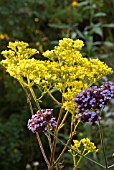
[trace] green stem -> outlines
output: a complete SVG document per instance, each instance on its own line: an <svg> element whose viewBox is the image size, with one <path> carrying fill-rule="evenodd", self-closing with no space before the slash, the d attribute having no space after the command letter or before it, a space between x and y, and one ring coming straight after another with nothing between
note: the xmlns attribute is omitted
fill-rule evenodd
<svg viewBox="0 0 114 170"><path fill-rule="evenodd" d="M50 134L47 134L47 131L45 134L48 140L50 149L50 151L52 147Z"/></svg>
<svg viewBox="0 0 114 170"><path fill-rule="evenodd" d="M28 92L26 88L25 86L24 88L24 85L20 83L22 87L25 92L27 100L28 106L29 104L30 111L32 115L34 114L33 111L31 102L29 93Z"/></svg>
<svg viewBox="0 0 114 170"><path fill-rule="evenodd" d="M52 148L50 159L50 166L52 166L54 158L56 146L57 139L58 133L58 129L60 121L62 116L63 110L62 106L59 113L58 121L57 119L57 125L55 130L53 143ZM62 102L63 104L63 100L64 100L62 97Z"/></svg>
<svg viewBox="0 0 114 170"><path fill-rule="evenodd" d="M114 164L113 164L109 166L108 169L112 168L113 166L114 168Z"/></svg>
<svg viewBox="0 0 114 170"><path fill-rule="evenodd" d="M72 125L73 125L71 120L71 126L69 138L66 144L58 157L54 163L55 166L57 164L64 153L66 149L73 137L75 133L72 132L72 128L73 130ZM66 113L67 114L65 114L63 119L61 123L58 128L58 130L60 126L61 127L64 122L65 121L68 114L68 110Z"/></svg>
<svg viewBox="0 0 114 170"><path fill-rule="evenodd" d="M100 136L101 144L104 156L105 161L106 169L108 169L107 157L106 156L105 147L103 137L103 132L102 127L99 119L99 124L98 124Z"/></svg>
<svg viewBox="0 0 114 170"><path fill-rule="evenodd" d="M67 147L67 148L72 150L77 153L77 154L90 161L103 168L107 168L105 166L97 162L86 156L85 156L73 149L62 141L55 136L54 135L54 134L48 131L48 133L55 137L58 141L59 142L63 145Z"/></svg>
<svg viewBox="0 0 114 170"><path fill-rule="evenodd" d="M78 167L80 162L83 157L81 155L77 163L77 167ZM83 156L85 152L85 149L82 154Z"/></svg>
<svg viewBox="0 0 114 170"><path fill-rule="evenodd" d="M75 167L77 167L76 162L76 157L77 156L73 155L73 160L74 166L73 170L74 170Z"/></svg>
<svg viewBox="0 0 114 170"><path fill-rule="evenodd" d="M80 121L79 119L77 123L74 127L74 132L75 132L77 127L80 122Z"/></svg>
<svg viewBox="0 0 114 170"><path fill-rule="evenodd" d="M42 154L47 165L49 168L49 162L46 156L42 143L38 132L36 132L36 136L41 150ZM37 107L41 112L41 109L36 97L36 96L31 86L30 85L29 89L32 95L35 102L36 102ZM30 99L30 97L26 89L27 88L24 88L23 84L22 86L24 90L26 93L28 100L30 109L32 112L31 113L33 114L32 105ZM29 83L29 78L28 80L28 85Z"/></svg>
<svg viewBox="0 0 114 170"><path fill-rule="evenodd" d="M65 119L66 120L68 113L68 112L67 110L58 128L59 130L61 128L64 123Z"/></svg>
<svg viewBox="0 0 114 170"><path fill-rule="evenodd" d="M64 153L67 147L68 146L64 146L63 150L62 151L54 163L55 166L57 164ZM69 139L66 144L66 145L70 145L69 144L72 138L69 138Z"/></svg>
<svg viewBox="0 0 114 170"><path fill-rule="evenodd" d="M32 87L29 87L29 89L35 102L37 107L40 112L41 112L41 109L38 101Z"/></svg>
<svg viewBox="0 0 114 170"><path fill-rule="evenodd" d="M36 132L36 136L41 150L42 154L47 165L49 168L49 162L46 156L42 143L38 132ZM27 102L29 105L30 110L32 115L35 114L33 112L32 105L30 99L30 95L29 95L27 90L26 87L25 88L23 84L20 85L23 87L23 88L25 92L27 98ZM33 92L35 91L32 91L31 95L32 93L34 95L34 99L36 99L35 94Z"/></svg>
<svg viewBox="0 0 114 170"><path fill-rule="evenodd" d="M61 106L62 104L56 99L54 97L51 93L50 91L47 91L50 96L57 104Z"/></svg>
<svg viewBox="0 0 114 170"><path fill-rule="evenodd" d="M56 129L55 134L56 137L54 137L52 148L51 152L50 161L50 168L53 168L54 165L53 164L54 157L55 153L56 143L57 142L56 138L57 140L56 136L57 138L58 133L58 129L57 131Z"/></svg>

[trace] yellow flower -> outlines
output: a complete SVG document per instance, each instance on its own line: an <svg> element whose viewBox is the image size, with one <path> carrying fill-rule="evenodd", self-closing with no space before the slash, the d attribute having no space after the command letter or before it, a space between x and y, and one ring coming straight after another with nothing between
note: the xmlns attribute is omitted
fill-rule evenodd
<svg viewBox="0 0 114 170"><path fill-rule="evenodd" d="M6 34L0 34L0 38L1 40L5 39L8 40L9 38L10 37Z"/></svg>
<svg viewBox="0 0 114 170"><path fill-rule="evenodd" d="M74 151L78 152L79 153L83 153L85 155L89 154L91 152L96 152L94 153L98 152L98 148L97 150L96 147L93 142L91 142L89 138L84 138L79 141L77 140L73 140L74 144L75 145L71 145L71 149L67 151L69 151L73 156L75 152ZM83 148L82 146L83 144Z"/></svg>
<svg viewBox="0 0 114 170"><path fill-rule="evenodd" d="M97 150L96 147L93 142L91 142L89 138L85 138L81 140L82 143L85 151L89 152L87 153L92 152L98 152L98 148Z"/></svg>
<svg viewBox="0 0 114 170"><path fill-rule="evenodd" d="M75 7L76 6L78 5L78 2L76 1L74 1L70 4Z"/></svg>
<svg viewBox="0 0 114 170"><path fill-rule="evenodd" d="M7 72L12 76L25 85L28 86L36 85L43 93L45 93L49 90L55 88L60 91L64 99L64 102L62 107L66 110L74 114L75 106L73 102L74 94L78 93L83 90L84 90L89 87L98 80L102 77L107 75L108 74L112 73L112 69L98 59L90 59L84 58L80 52L80 51L84 45L83 41L81 40L73 40L69 38L62 38L64 39L59 41L59 45L54 47L54 49L50 50L48 50L42 54L45 58L46 56L46 60L42 61L31 58L30 57L39 52L35 49L28 48L29 44L22 41L13 42L9 42L8 50L3 51L2 53L6 59L1 61L1 64L5 67ZM30 84L25 80L29 80Z"/></svg>
<svg viewBox="0 0 114 170"><path fill-rule="evenodd" d="M37 22L39 21L39 18L34 18L34 21Z"/></svg>

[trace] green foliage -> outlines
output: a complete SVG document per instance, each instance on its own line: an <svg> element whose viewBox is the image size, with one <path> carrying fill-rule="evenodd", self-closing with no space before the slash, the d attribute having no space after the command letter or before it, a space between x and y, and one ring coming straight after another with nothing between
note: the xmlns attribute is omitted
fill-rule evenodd
<svg viewBox="0 0 114 170"><path fill-rule="evenodd" d="M8 118L8 122L4 122L0 121L0 153L0 168L5 170L9 169L9 164L10 166L10 167L12 170L16 169L15 168L16 163L19 167L19 162L22 161L22 156L23 156L21 151L22 149L22 143L24 136L24 129L22 127L24 122L23 121L21 118L21 117L22 116L14 114L16 115L11 115L9 119ZM21 123L18 123L19 122Z"/></svg>
<svg viewBox="0 0 114 170"><path fill-rule="evenodd" d="M24 0L0 0L0 51L6 48L9 41L22 40L28 42L32 47L36 48L41 52L42 52L48 49L52 49L53 45L57 44L59 39L65 37L69 37L75 39L81 39L85 42L85 46L82 52L84 56L88 57L97 58L97 57L106 62L110 67L114 68L114 38L113 34L114 28L114 20L113 22L114 14L114 0L78 0L78 6L71 6L72 1L70 0ZM27 104L26 98L20 86L17 81L10 77L6 74L4 69L0 65L0 118L1 116L0 123L0 169L6 170L10 168L13 170L25 169L26 164L28 163L32 164L33 161L39 159L39 162L43 162L43 160L40 153L38 153L37 145L37 141L26 132L25 132L27 120L30 116L29 110ZM105 138L107 142L107 150L111 150L111 153L109 153L109 157L110 165L113 161L113 124L110 126L105 124L108 118L104 119ZM82 133L77 134L77 138L89 136L95 136L96 143L99 147L100 142L96 133L97 129L93 129L93 133L87 125L84 128L80 125L80 130ZM42 108L47 108L47 106L54 107L54 104L49 96L50 95L45 95L41 104ZM91 165L94 170L100 170L97 166L93 166L90 162L90 164L85 160L81 166L82 169L91 169ZM66 166L72 169L72 165L71 156L70 158L66 152L63 159ZM61 99L60 93L56 92L53 93L55 97L60 101ZM68 134L67 130L63 128L64 139ZM99 160L103 163L102 154L99 156ZM59 108L55 108L55 113L56 115ZM38 90L36 95L40 96L40 92ZM58 153L59 153L62 148L58 148ZM43 137L44 144L46 145L45 139ZM35 155L39 154L36 159ZM113 76L109 78L113 80ZM111 117L112 121L114 122L113 118ZM30 143L34 144L32 147ZM36 109L34 106L34 112ZM44 58L41 56L42 60ZM69 122L69 118L67 121Z"/></svg>

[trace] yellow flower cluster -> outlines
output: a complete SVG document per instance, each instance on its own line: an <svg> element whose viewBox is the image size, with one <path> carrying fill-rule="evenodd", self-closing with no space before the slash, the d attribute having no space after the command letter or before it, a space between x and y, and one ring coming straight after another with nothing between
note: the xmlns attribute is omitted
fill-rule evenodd
<svg viewBox="0 0 114 170"><path fill-rule="evenodd" d="M54 50L44 52L43 55L52 61L54 61L56 60L58 64L59 67L60 65L60 71L61 69L59 76L57 74L57 80L59 77L59 82L55 84L55 88L56 88L61 91L64 98L65 98L65 103L64 101L63 107L67 110L71 111L71 108L73 111L74 106L73 102L72 102L74 94L77 93L78 93L82 90L85 89L90 86L103 76L108 74L111 73L112 73L112 69L110 68L105 64L99 60L97 59L92 59L88 60L87 58L83 58L80 52L79 51L84 45L83 41L79 40L73 40L69 38L63 38L65 39L59 41L59 45L54 48Z"/></svg>
<svg viewBox="0 0 114 170"><path fill-rule="evenodd" d="M82 139L80 141L76 140L73 140L74 144L75 145L71 145L71 148L72 149L68 150L71 154L76 156L78 152L79 153L83 153L83 155L86 155L91 152L98 152L98 148L97 150L96 147L93 142L91 142L89 138L86 138ZM83 145L83 150L81 150L82 148Z"/></svg>
<svg viewBox="0 0 114 170"><path fill-rule="evenodd" d="M89 138L83 138L85 139L81 139L82 145L83 143L84 150L85 150L89 152L98 152L98 148L97 150L96 147L93 142L91 142Z"/></svg>
<svg viewBox="0 0 114 170"><path fill-rule="evenodd" d="M5 40L3 39L9 40L9 36L7 34L3 33L4 34L0 33L0 40Z"/></svg>
<svg viewBox="0 0 114 170"><path fill-rule="evenodd" d="M35 49L28 48L28 43L22 42L10 42L8 48L10 48L9 50L5 51L2 52L2 53L6 59L2 60L1 64L5 67L8 73L22 83L27 86L37 85L39 89L44 92L53 88L57 89L61 92L64 99L63 107L67 110L73 113L73 112L75 108L74 103L72 102L74 95L75 94L86 88L90 86L103 76L108 75L106 74L112 73L112 69L110 68L105 64L97 59L92 59L88 60L87 58L83 58L80 52L79 51L84 45L83 41L79 40L73 40L69 38L63 38L65 39L59 41L59 45L57 46L52 50L51 51L47 50L47 51L43 53L43 56L47 58L49 60L42 61L34 59L35 58L30 59L31 56L39 52Z"/></svg>

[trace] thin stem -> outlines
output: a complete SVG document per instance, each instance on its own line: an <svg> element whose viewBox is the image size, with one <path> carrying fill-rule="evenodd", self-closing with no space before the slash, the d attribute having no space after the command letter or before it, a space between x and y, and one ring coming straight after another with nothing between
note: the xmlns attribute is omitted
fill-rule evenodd
<svg viewBox="0 0 114 170"><path fill-rule="evenodd" d="M67 148L72 150L77 153L77 154L90 161L103 168L107 168L105 166L97 162L86 156L85 156L73 149L62 141L58 138L55 136L54 135L54 134L48 131L48 133L55 137L58 141L59 142L63 145L67 147Z"/></svg>
<svg viewBox="0 0 114 170"><path fill-rule="evenodd" d="M62 151L54 163L55 166L59 161L62 156L67 148L66 144L67 145L69 145L69 144L71 140L71 138L69 138L69 139L64 147Z"/></svg>
<svg viewBox="0 0 114 170"><path fill-rule="evenodd" d="M29 87L29 89L32 95L38 109L41 111L41 109L38 101L32 87Z"/></svg>
<svg viewBox="0 0 114 170"><path fill-rule="evenodd" d="M77 127L80 122L80 121L79 119L77 123L74 127L74 132L75 132Z"/></svg>
<svg viewBox="0 0 114 170"><path fill-rule="evenodd" d="M76 155L73 155L73 158L74 166L73 170L76 170L77 169L76 160Z"/></svg>
<svg viewBox="0 0 114 170"><path fill-rule="evenodd" d="M103 137L103 132L102 127L99 119L99 124L98 124L100 136L101 144L104 156L105 161L106 169L108 169L107 157L106 156L105 147Z"/></svg>
<svg viewBox="0 0 114 170"><path fill-rule="evenodd" d="M45 161L46 161L47 165L48 166L49 166L49 162L46 156L42 143L38 132L36 132L36 135L40 148ZM36 103L37 108L41 111L41 109L38 101L37 100L36 96L31 86L30 88L29 88L34 100Z"/></svg>
<svg viewBox="0 0 114 170"><path fill-rule="evenodd" d="M52 148L50 159L50 166L52 166L55 153L56 145L57 140L58 130L59 124L62 116L63 110L62 106L59 113L59 116L57 122L57 124L54 135L55 136L57 137L54 137ZM63 104L63 100L64 100L62 97L62 102Z"/></svg>
<svg viewBox="0 0 114 170"><path fill-rule="evenodd" d="M38 132L36 132L36 136L41 150L42 154L47 165L48 166L49 166L49 162L45 154L45 151L44 151L42 143ZM21 85L23 88L27 97L27 102L29 105L30 110L32 115L35 114L33 112L32 105L30 99L30 97L28 93L26 88L21 84Z"/></svg>
<svg viewBox="0 0 114 170"><path fill-rule="evenodd" d="M61 106L62 104L56 99L54 97L49 90L47 91L50 96L55 102L56 103Z"/></svg>
<svg viewBox="0 0 114 170"><path fill-rule="evenodd" d="M27 76L28 86L28 87L30 91L35 102L37 107L40 111L41 113L41 109L39 104L38 99L37 99L33 89L30 83L30 81L28 77Z"/></svg>
<svg viewBox="0 0 114 170"><path fill-rule="evenodd" d="M49 166L49 162L46 156L42 143L38 132L36 132L36 136L41 150L42 154L47 165L48 166ZM28 93L26 88L21 84L25 92L27 97L27 101L29 105L32 116L34 113L33 112L32 105L30 99L30 97ZM36 97L32 88L29 88L34 99L36 102ZM38 107L40 106L38 105L37 105Z"/></svg>
<svg viewBox="0 0 114 170"><path fill-rule="evenodd" d="M113 166L114 168L114 164L113 164L109 166L108 169L112 168Z"/></svg>
<svg viewBox="0 0 114 170"><path fill-rule="evenodd" d="M77 170L77 165L75 165L73 169L73 170Z"/></svg>
<svg viewBox="0 0 114 170"><path fill-rule="evenodd" d="M50 149L50 151L52 147L50 134L45 133L46 136L48 140Z"/></svg>
<svg viewBox="0 0 114 170"><path fill-rule="evenodd" d="M56 143L56 139L58 139L54 137L54 139L51 152L50 161L50 168L52 166L55 153ZM59 135L58 134L58 130L55 131L55 136Z"/></svg>
<svg viewBox="0 0 114 170"><path fill-rule="evenodd" d="M70 135L68 140L62 151L56 160L54 164L55 166L57 164L64 153L67 147L72 139L72 138L75 133L72 132L72 128L73 130L72 125L73 125L71 120L71 126ZM68 111L67 111L60 125L59 126L59 127L62 126L62 122L63 124L68 114Z"/></svg>
<svg viewBox="0 0 114 170"><path fill-rule="evenodd" d="M31 102L29 93L28 92L26 88L27 87L22 86L24 85L20 83L25 92L27 98L27 102L29 106L31 114L33 115L34 114L33 111Z"/></svg>
<svg viewBox="0 0 114 170"><path fill-rule="evenodd" d="M64 123L65 119L66 120L68 113L68 111L66 111L66 112L58 128L58 129L61 128Z"/></svg>
<svg viewBox="0 0 114 170"><path fill-rule="evenodd" d="M49 162L47 158L44 150L43 147L40 137L38 132L36 132L36 136L41 150L42 152L42 154L47 165L49 168Z"/></svg>
<svg viewBox="0 0 114 170"><path fill-rule="evenodd" d="M77 167L78 167L80 162L82 158L82 157L81 155L77 163ZM84 155L85 151L84 149L82 155Z"/></svg>

